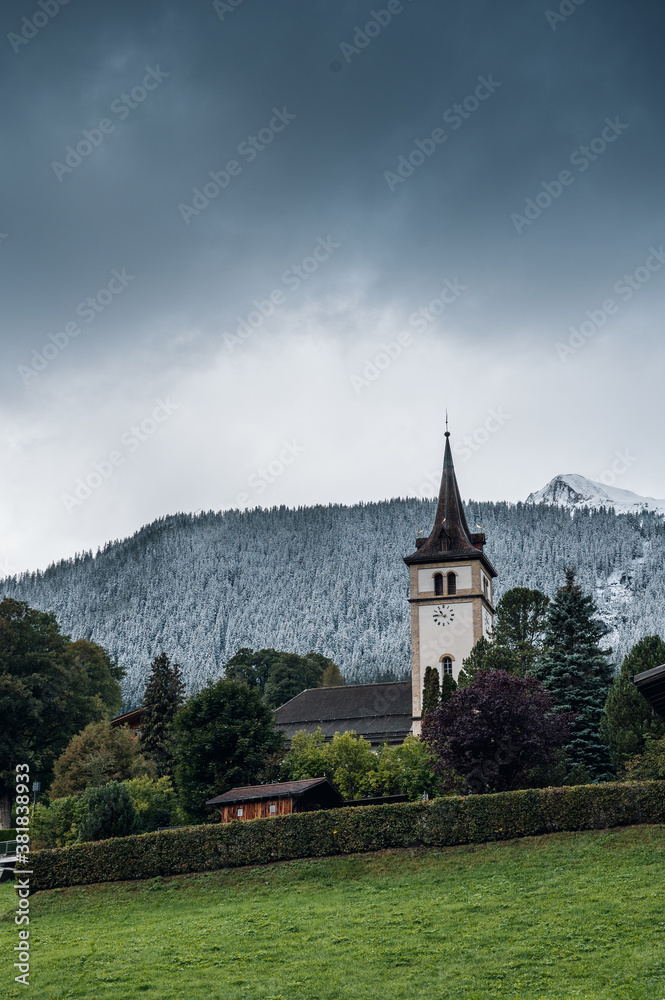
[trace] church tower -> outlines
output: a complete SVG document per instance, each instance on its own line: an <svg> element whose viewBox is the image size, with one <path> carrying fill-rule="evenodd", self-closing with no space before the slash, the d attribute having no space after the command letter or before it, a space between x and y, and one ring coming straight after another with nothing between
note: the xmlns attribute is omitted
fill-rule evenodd
<svg viewBox="0 0 665 1000"><path fill-rule="evenodd" d="M433 528L428 538L416 538L416 551L403 559L409 568L410 578L413 732L419 735L424 677L427 666L436 667L441 679L447 672L457 679L464 659L481 636L490 637L493 626L494 609L492 597L493 579L498 575L484 552L485 534L469 531L457 483L449 440L450 435L447 429L442 479Z"/></svg>

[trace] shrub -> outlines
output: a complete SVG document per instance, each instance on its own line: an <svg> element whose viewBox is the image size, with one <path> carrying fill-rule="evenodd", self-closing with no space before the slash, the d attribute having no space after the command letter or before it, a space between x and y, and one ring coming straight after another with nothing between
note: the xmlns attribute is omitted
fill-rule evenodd
<svg viewBox="0 0 665 1000"><path fill-rule="evenodd" d="M335 784L346 798L386 795L404 793L413 799L418 798L426 791L432 795L437 787L437 779L432 771L427 747L413 736L409 736L401 746L383 745L376 754L368 741L352 732L336 733L332 741L327 744L320 728L313 733L301 731L295 733L282 765L282 780L295 780L326 776Z"/></svg>
<svg viewBox="0 0 665 1000"><path fill-rule="evenodd" d="M35 852L31 856L31 891L98 882L150 878L284 860L418 846L445 846L501 840L567 830L599 829L637 823L665 823L665 782L645 782L536 789L477 796L454 796L423 802L338 809L243 822L194 827Z"/></svg>
<svg viewBox="0 0 665 1000"><path fill-rule="evenodd" d="M98 840L110 837L124 837L139 831L140 821L134 806L126 783L110 782L102 786L88 790L81 799L84 810L80 825L80 839L85 841Z"/></svg>
<svg viewBox="0 0 665 1000"><path fill-rule="evenodd" d="M647 739L643 753L636 756L625 764L624 771L625 777L629 780L652 780L665 779L665 737L658 739Z"/></svg>
<svg viewBox="0 0 665 1000"><path fill-rule="evenodd" d="M406 794L412 800L420 799L425 791L430 797L437 793L439 781L432 769L432 763L428 747L420 740L410 734L401 745L392 747L385 744L378 753L377 783L375 794Z"/></svg>
<svg viewBox="0 0 665 1000"><path fill-rule="evenodd" d="M33 825L33 843L36 848L52 848L70 845L79 841L82 825L86 831L92 830L96 820L89 816L91 806L96 809L96 798L90 794L63 797L52 801L50 805L37 804ZM155 779L141 777L122 783L127 790L138 819L138 827L127 832L148 832L170 824L176 812L176 801L174 792L169 778ZM97 834L101 837L115 835L103 830ZM12 831L12 836L0 839L13 839L16 833Z"/></svg>
<svg viewBox="0 0 665 1000"><path fill-rule="evenodd" d="M166 776L156 780L146 777L135 778L125 783L127 787L133 805L139 819L141 832L153 831L170 824L176 809L176 798L170 778Z"/></svg>
<svg viewBox="0 0 665 1000"><path fill-rule="evenodd" d="M32 827L34 847L63 847L77 842L81 820L85 811L85 804L81 796L67 796L53 801L50 805L37 804Z"/></svg>

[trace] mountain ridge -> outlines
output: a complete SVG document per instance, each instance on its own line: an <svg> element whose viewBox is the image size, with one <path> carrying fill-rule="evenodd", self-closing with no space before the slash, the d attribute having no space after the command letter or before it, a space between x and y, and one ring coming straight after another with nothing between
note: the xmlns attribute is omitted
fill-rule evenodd
<svg viewBox="0 0 665 1000"><path fill-rule="evenodd" d="M407 677L410 667L408 576L402 558L413 550L418 530L433 523L434 501L411 498L360 504L180 514L159 519L126 538L46 569L0 581L0 595L27 601L31 606L55 613L65 633L99 642L128 670L123 689L127 708L139 702L152 658L163 650L181 663L189 692L221 674L223 665L241 646L273 647L299 653L314 650L334 658L350 682ZM495 601L511 586L535 587L552 596L562 583L565 565L576 565L581 586L595 597L617 660L643 635L662 633L665 620L665 523L661 514L616 514L607 510L534 503L470 502L465 507L469 523L481 524L487 536L487 553L499 573Z"/></svg>
<svg viewBox="0 0 665 1000"><path fill-rule="evenodd" d="M630 513L639 514L646 510L653 513L665 515L665 500L642 496L633 492L591 480L578 474L558 474L541 490L531 493L525 502L538 504L544 503L571 508L588 507L598 509L602 507L611 508L617 513Z"/></svg>

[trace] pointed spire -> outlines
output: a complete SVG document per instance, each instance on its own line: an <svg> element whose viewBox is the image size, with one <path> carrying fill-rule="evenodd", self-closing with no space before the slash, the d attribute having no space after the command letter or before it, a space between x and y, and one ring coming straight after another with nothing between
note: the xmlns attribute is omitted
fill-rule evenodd
<svg viewBox="0 0 665 1000"><path fill-rule="evenodd" d="M418 560L435 559L447 556L467 556L482 551L484 535L471 533L468 526L457 482L450 443L450 435L446 413L445 447L442 478L434 524L429 537L419 546L415 555Z"/></svg>

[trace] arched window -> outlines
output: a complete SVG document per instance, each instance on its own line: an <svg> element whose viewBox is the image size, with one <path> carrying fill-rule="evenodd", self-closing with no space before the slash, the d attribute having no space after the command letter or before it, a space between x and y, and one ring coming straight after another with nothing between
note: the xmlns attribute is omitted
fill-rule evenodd
<svg viewBox="0 0 665 1000"><path fill-rule="evenodd" d="M434 576L434 591L436 595L443 595L443 575L440 573L436 573Z"/></svg>
<svg viewBox="0 0 665 1000"><path fill-rule="evenodd" d="M441 658L442 669L445 676L447 674L452 675L453 673L453 660L451 656L445 655Z"/></svg>
<svg viewBox="0 0 665 1000"><path fill-rule="evenodd" d="M449 572L447 576L447 581L448 595L452 595L456 594L456 574L453 572Z"/></svg>

